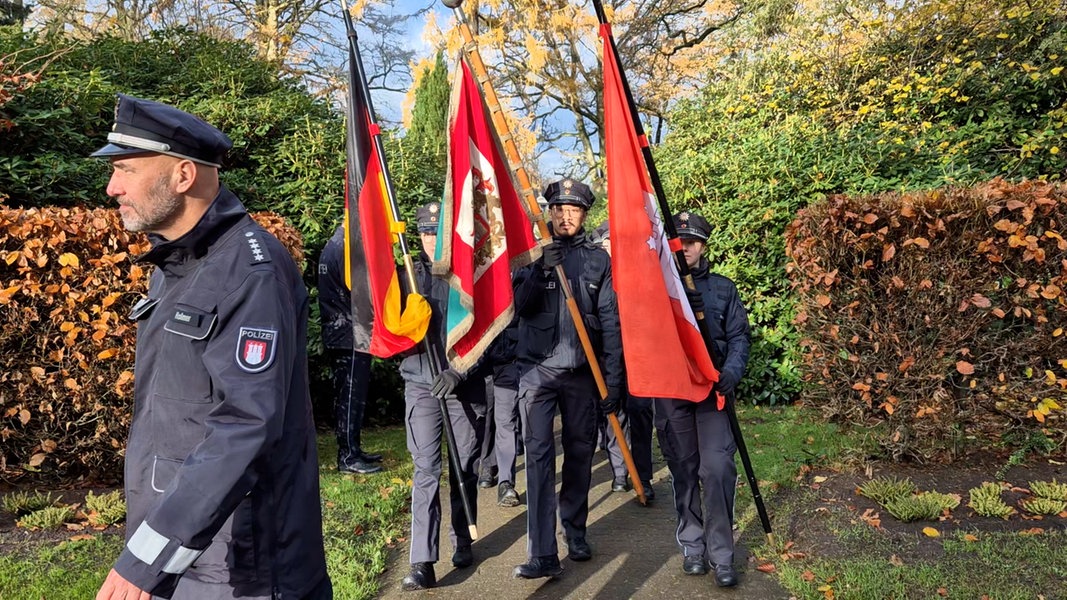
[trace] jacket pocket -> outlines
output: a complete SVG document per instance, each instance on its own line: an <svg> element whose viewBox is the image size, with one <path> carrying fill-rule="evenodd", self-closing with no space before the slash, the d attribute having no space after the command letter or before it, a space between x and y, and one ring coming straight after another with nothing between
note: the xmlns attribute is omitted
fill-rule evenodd
<svg viewBox="0 0 1067 600"><path fill-rule="evenodd" d="M176 476L177 472L183 464L184 460L154 456L150 480L152 491L159 493L163 493Z"/></svg>
<svg viewBox="0 0 1067 600"><path fill-rule="evenodd" d="M531 318L522 320L520 327L520 345L525 347L525 354L532 358L539 359L544 358L555 347L557 332L557 313L553 312L543 312Z"/></svg>

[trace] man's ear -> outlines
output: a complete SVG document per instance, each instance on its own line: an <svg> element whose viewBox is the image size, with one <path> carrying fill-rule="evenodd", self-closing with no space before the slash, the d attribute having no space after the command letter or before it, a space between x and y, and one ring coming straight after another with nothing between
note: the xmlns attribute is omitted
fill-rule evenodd
<svg viewBox="0 0 1067 600"><path fill-rule="evenodd" d="M194 161L188 160L181 160L175 165L174 172L174 188L177 193L183 194L188 192L192 187L196 180L198 172L198 166Z"/></svg>

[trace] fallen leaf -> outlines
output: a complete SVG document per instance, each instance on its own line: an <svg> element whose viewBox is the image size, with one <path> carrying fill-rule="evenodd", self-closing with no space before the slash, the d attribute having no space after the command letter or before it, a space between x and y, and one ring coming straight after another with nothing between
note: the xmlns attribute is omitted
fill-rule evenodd
<svg viewBox="0 0 1067 600"><path fill-rule="evenodd" d="M937 529L930 527L926 527L921 531L927 536L933 538L939 537L941 534Z"/></svg>
<svg viewBox="0 0 1067 600"><path fill-rule="evenodd" d="M939 587L937 591L937 592L940 596L945 597L949 594L947 589L943 587Z"/></svg>
<svg viewBox="0 0 1067 600"><path fill-rule="evenodd" d="M975 370L973 365L971 363L964 361L957 361L956 368L958 372L964 375L969 375L974 374Z"/></svg>
<svg viewBox="0 0 1067 600"><path fill-rule="evenodd" d="M94 536L90 534L79 534L71 537L69 541L75 541L90 540L94 538Z"/></svg>
<svg viewBox="0 0 1067 600"><path fill-rule="evenodd" d="M772 573L776 571L776 567L775 567L774 563L766 563L759 565L755 568L762 572L768 573Z"/></svg>
<svg viewBox="0 0 1067 600"><path fill-rule="evenodd" d="M972 534L965 534L964 536L964 540L968 542L974 542L978 541L978 537Z"/></svg>
<svg viewBox="0 0 1067 600"><path fill-rule="evenodd" d="M903 560L899 558L896 554L892 554L889 560L890 564L899 567L903 566L904 564Z"/></svg>
<svg viewBox="0 0 1067 600"><path fill-rule="evenodd" d="M825 476L815 476L812 480L816 483L820 483L825 482L828 478Z"/></svg>
<svg viewBox="0 0 1067 600"><path fill-rule="evenodd" d="M815 579L815 575L811 570L806 570L802 572L801 576L804 581L810 582Z"/></svg>

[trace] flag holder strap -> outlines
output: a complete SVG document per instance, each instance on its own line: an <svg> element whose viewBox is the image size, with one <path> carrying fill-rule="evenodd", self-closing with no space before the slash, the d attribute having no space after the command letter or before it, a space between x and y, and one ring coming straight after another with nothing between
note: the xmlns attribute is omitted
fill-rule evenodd
<svg viewBox="0 0 1067 600"><path fill-rule="evenodd" d="M532 221L536 226L543 245L551 241L552 237L547 225L546 218L540 207L495 91L492 86L461 5L463 0L441 0L445 5L453 10L464 41L462 47L469 58L476 80L481 84L484 98L491 114L496 135L503 148L518 184L516 188L521 189ZM602 400L606 399L608 392L602 371L583 319L562 265L556 265L555 272L559 284ZM633 484L634 492L641 504L647 504L645 492L620 423L615 413L609 413L608 417Z"/></svg>
<svg viewBox="0 0 1067 600"><path fill-rule="evenodd" d="M670 211L665 192L641 123L635 102L623 68L619 60L614 38L601 0L593 0L594 9L600 24L599 34L611 48L626 98L632 123L641 144L642 155L655 192L670 247L673 252L676 267L688 290L696 290L695 283L686 261ZM753 470L737 417L734 403L731 399L723 398L730 425L747 477L760 520L769 544L774 546L774 539L768 514L758 487L757 479ZM703 312L694 312L703 339L714 364L715 360L714 344ZM716 363L716 369L721 367Z"/></svg>

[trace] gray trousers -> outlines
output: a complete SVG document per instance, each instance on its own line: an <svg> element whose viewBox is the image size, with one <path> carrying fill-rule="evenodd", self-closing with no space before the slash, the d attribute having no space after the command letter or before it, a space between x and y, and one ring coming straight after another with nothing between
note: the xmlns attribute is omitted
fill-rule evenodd
<svg viewBox="0 0 1067 600"><path fill-rule="evenodd" d="M495 463L499 470L499 483L506 482L515 483L515 466L517 454L517 441L519 419L518 396L518 389L502 386L493 386L493 417L495 421L495 441L494 445Z"/></svg>
<svg viewBox="0 0 1067 600"><path fill-rule="evenodd" d="M732 521L737 475L734 457L736 447L726 412L717 410L714 399L697 403L681 400L657 399L655 413L656 426L661 448L672 474L675 506L678 518L676 538L685 556L702 556L716 564L732 564L734 551Z"/></svg>
<svg viewBox="0 0 1067 600"><path fill-rule="evenodd" d="M588 497L597 431L597 388L589 368L561 369L536 365L521 375L519 386L519 400L524 437L526 462L528 557L557 556L556 525L557 506L566 538L585 537L589 506ZM555 452L553 424L557 406L561 416L563 456L561 489L557 500L555 493Z"/></svg>
<svg viewBox="0 0 1067 600"><path fill-rule="evenodd" d="M439 543L442 515L439 492L442 469L442 442L445 438L442 416L438 399L431 394L429 384L407 381L405 387L407 446L414 464L411 512L412 517L410 563L435 562L439 559ZM456 394L462 401L450 398L446 404L456 440L463 481L469 495L473 517L477 520L477 476L475 465L480 450L477 429L482 427L485 416L485 383L480 377L475 381L464 382L456 389ZM449 468L451 518L450 539L454 548L469 546L472 542L462 504L457 476L454 469Z"/></svg>
<svg viewBox="0 0 1067 600"><path fill-rule="evenodd" d="M282 595L273 595L270 589L271 585L268 575L264 581L247 584L209 583L201 582L188 577L182 577L179 581L171 600L274 600L283 599ZM332 582L328 576L322 579L310 592L300 598L284 597L284 600L331 600L333 596ZM163 600L158 596L151 596L155 600Z"/></svg>

